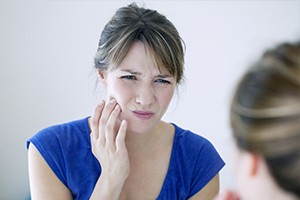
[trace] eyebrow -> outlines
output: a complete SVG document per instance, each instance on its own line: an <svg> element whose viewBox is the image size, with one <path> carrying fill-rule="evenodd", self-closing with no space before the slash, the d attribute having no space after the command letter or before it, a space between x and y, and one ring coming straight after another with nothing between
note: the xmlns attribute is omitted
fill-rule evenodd
<svg viewBox="0 0 300 200"><path fill-rule="evenodd" d="M121 69L121 71L131 73L129 74L137 75L141 75L141 73L140 72L136 72L128 69Z"/></svg>
<svg viewBox="0 0 300 200"><path fill-rule="evenodd" d="M131 73L129 74L138 75L142 75L142 73L133 71L129 69L121 69L121 71ZM168 74L161 74L154 76L157 78L167 78L174 77L172 75Z"/></svg>
<svg viewBox="0 0 300 200"><path fill-rule="evenodd" d="M161 78L170 78L171 77L172 79L173 76L169 74L161 74L154 77Z"/></svg>

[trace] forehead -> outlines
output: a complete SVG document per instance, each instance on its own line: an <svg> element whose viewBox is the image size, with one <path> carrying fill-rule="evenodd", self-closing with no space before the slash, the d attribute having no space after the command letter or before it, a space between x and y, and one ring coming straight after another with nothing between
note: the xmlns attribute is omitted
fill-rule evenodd
<svg viewBox="0 0 300 200"><path fill-rule="evenodd" d="M146 44L142 42L138 41L133 43L128 52L122 61L116 66L115 70L120 71L129 71L133 72L146 73L150 71L157 74L170 74L165 66L159 65L155 58L154 52L150 48L147 44Z"/></svg>
<svg viewBox="0 0 300 200"><path fill-rule="evenodd" d="M118 67L111 73L120 74L127 74L139 76L144 77L150 77L148 78L155 77L173 78L176 78L172 75L165 69L160 70L156 67L155 66L151 67L139 67L129 66L127 67L122 65Z"/></svg>

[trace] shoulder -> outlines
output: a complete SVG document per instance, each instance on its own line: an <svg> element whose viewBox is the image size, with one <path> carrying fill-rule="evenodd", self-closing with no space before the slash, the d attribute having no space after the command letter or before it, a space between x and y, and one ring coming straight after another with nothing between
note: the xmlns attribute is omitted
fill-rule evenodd
<svg viewBox="0 0 300 200"><path fill-rule="evenodd" d="M187 150L188 151L196 152L209 151L214 148L213 144L207 139L202 136L191 131L187 129L182 128L175 124L173 124L175 128L175 138L174 142L178 143L181 147L182 148Z"/></svg>
<svg viewBox="0 0 300 200"><path fill-rule="evenodd" d="M26 142L26 147L29 148L30 143L34 144L34 145L40 153L48 163L53 163L54 166L58 163L57 160L61 160L60 161L62 165L67 159L73 159L73 157L77 155L79 150L85 149L89 149L90 145L88 118L77 120L61 124L53 125L43 129L38 132Z"/></svg>
<svg viewBox="0 0 300 200"><path fill-rule="evenodd" d="M80 176L80 171L83 163L88 164L86 163L92 160L93 162L93 157L90 148L89 128L88 123L88 118L83 118L85 119L76 120L61 124L50 126L40 131L27 141L27 149L30 145L32 143L49 166L51 169L61 181L63 183L67 185L68 180L73 180L73 177L81 177ZM71 173L77 174L75 176Z"/></svg>
<svg viewBox="0 0 300 200"><path fill-rule="evenodd" d="M174 124L175 130L174 147L175 155L172 159L176 160L176 163L180 163L179 169L177 170L182 177L187 180L188 186L190 192L189 197L195 194L199 191L209 182L215 177L225 164L217 151L211 142L207 139L189 130L184 129Z"/></svg>
<svg viewBox="0 0 300 200"><path fill-rule="evenodd" d="M205 162L209 162L215 160L219 160L222 164L223 162L219 154L213 144L207 139L202 136L191 131L186 129L184 129L174 124L173 124L175 128L175 132L174 145L177 150L183 152L188 157L193 157L193 159L197 159L197 160Z"/></svg>
<svg viewBox="0 0 300 200"><path fill-rule="evenodd" d="M68 142L67 138L68 139L76 140L77 137L78 139L89 135L87 134L83 134L89 132L88 122L88 118L83 118L85 119L75 120L60 124L53 125L43 129L39 131L31 138L27 141L27 149L31 141L33 143L37 146L38 149L39 144L43 143L43 146L51 145L55 145L56 143L67 142Z"/></svg>
<svg viewBox="0 0 300 200"><path fill-rule="evenodd" d="M89 129L88 126L88 119L87 117L82 119L70 121L65 123L53 125L43 129L36 134L47 134L52 133L58 135L63 132L64 133L68 133L68 134L76 132L85 132Z"/></svg>

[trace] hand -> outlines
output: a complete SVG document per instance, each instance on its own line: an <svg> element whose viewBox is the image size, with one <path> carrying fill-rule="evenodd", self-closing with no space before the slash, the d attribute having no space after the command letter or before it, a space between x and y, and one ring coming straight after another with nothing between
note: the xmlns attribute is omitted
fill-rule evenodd
<svg viewBox="0 0 300 200"><path fill-rule="evenodd" d="M240 199L237 194L238 193L236 193L232 191L227 191L223 192L213 199L216 200L240 200Z"/></svg>
<svg viewBox="0 0 300 200"><path fill-rule="evenodd" d="M130 167L127 149L125 145L125 139L127 126L127 122L123 120L120 126L118 123L118 117L121 111L121 108L113 98L106 106L103 100L96 108L91 118L91 129L92 131L90 136L91 138L92 151L94 155L97 159L101 165L102 171L100 177L105 179L110 183L123 184L128 176L129 174Z"/></svg>

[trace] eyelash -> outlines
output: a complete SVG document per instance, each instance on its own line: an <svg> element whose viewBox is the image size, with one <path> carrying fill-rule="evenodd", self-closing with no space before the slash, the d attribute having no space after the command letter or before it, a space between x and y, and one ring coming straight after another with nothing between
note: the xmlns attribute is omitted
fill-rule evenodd
<svg viewBox="0 0 300 200"><path fill-rule="evenodd" d="M132 80L136 81L137 79L135 76L131 75L127 75L119 77L122 79L128 80ZM163 79L158 79L153 82L157 83L166 84L171 84L171 82L167 80Z"/></svg>
<svg viewBox="0 0 300 200"><path fill-rule="evenodd" d="M127 76L121 76L121 79L130 80L136 80L138 79L134 76L130 75L125 75Z"/></svg>
<svg viewBox="0 0 300 200"><path fill-rule="evenodd" d="M154 81L157 83L167 84L171 84L171 82L167 80L163 79L158 79Z"/></svg>

